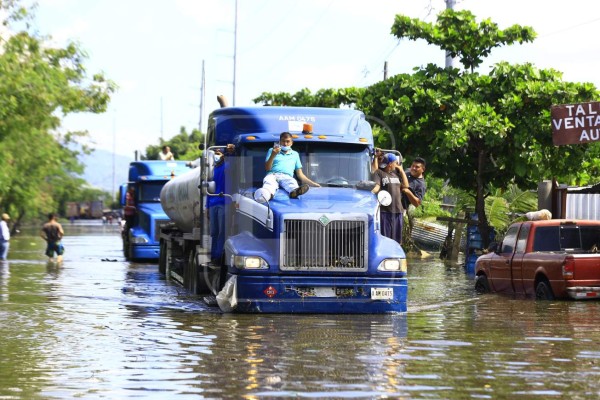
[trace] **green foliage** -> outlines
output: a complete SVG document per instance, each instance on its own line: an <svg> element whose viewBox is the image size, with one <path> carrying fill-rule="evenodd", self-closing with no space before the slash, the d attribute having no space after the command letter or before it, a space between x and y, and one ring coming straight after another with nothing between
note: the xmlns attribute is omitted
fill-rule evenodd
<svg viewBox="0 0 600 400"><path fill-rule="evenodd" d="M516 43L532 42L537 35L532 28L515 25L504 30L500 30L497 24L488 19L477 23L473 14L469 10L459 11L448 9L439 14L435 25L401 15L397 15L391 30L392 34L399 38L407 38L411 40L423 39L449 53L453 58L458 57L465 69L475 70L491 52L493 48Z"/></svg>
<svg viewBox="0 0 600 400"><path fill-rule="evenodd" d="M21 31L13 22L29 20L33 16L15 1L0 2L0 8L8 17L2 23L13 31L11 36L4 33L0 37L0 157L0 208L11 213L17 223L24 217L33 218L59 208L61 200L79 192L83 180L76 176L83 171L83 166L77 161L77 155L87 149L77 145L78 138L85 136L86 132L70 132L60 135L55 131L61 126L61 117L74 112L102 112L106 110L110 95L116 87L101 75L87 76L83 63L86 54L73 43L63 48L53 48L45 38L27 32L28 24Z"/></svg>
<svg viewBox="0 0 600 400"><path fill-rule="evenodd" d="M204 143L204 135L198 130L194 128L189 135L184 127L180 127L180 133L166 141L161 138L159 145L151 145L147 147L145 156L140 157L143 159L150 160L156 160L160 159L159 154L162 150L163 145L169 146L176 159L181 160L195 160L201 156L202 152L199 148L199 144Z"/></svg>
<svg viewBox="0 0 600 400"><path fill-rule="evenodd" d="M486 198L485 203L486 214L490 224L500 236L503 236L510 225L516 220L521 218L525 213L537 210L537 194L531 191L524 191L520 189L514 184L510 184L506 190L496 189L492 195Z"/></svg>
<svg viewBox="0 0 600 400"><path fill-rule="evenodd" d="M415 69L413 74L400 74L363 89L322 89L313 95L306 89L294 95L264 93L254 101L270 105L353 106L364 111L372 120L384 122L374 129L376 146L388 148L393 145L404 154L422 154L428 161L427 174L448 180L449 185L469 195L458 197L474 203L482 229L488 226L485 199L497 188L507 188L514 184L523 189L531 189L541 180L555 177L561 182L584 185L595 182L600 174L600 143L553 147L550 120L551 105L585 102L598 99L599 93L593 84L564 82L561 73L552 69L540 69L531 64L512 65L504 62L496 64L488 75L480 75L475 70L495 47L533 41L536 35L532 28L515 25L502 31L488 19L478 23L471 12L446 10L439 15L435 25L397 15L391 32L398 38L423 39L458 57L465 70L442 68L432 64ZM499 210L507 208L503 201L489 198L487 202L493 225L498 229L506 223ZM427 191L428 200L434 191Z"/></svg>

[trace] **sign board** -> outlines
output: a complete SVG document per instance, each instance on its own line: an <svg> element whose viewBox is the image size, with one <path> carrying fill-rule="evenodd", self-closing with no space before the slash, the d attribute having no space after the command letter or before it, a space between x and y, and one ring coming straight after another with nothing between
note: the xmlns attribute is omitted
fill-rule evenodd
<svg viewBox="0 0 600 400"><path fill-rule="evenodd" d="M579 144L600 141L600 102L587 102L589 103L572 104L552 106L551 109L553 140L554 145Z"/></svg>

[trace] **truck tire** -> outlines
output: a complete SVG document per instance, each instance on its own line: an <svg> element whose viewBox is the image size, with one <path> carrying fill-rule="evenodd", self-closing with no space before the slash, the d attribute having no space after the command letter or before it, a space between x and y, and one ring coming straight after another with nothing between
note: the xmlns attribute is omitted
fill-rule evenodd
<svg viewBox="0 0 600 400"><path fill-rule="evenodd" d="M167 260L167 242L161 239L160 244L159 256L158 265L158 269L161 274L166 274Z"/></svg>
<svg viewBox="0 0 600 400"><path fill-rule="evenodd" d="M130 246L128 234L127 232L123 237L123 254L126 260L129 261L131 260L130 255Z"/></svg>
<svg viewBox="0 0 600 400"><path fill-rule="evenodd" d="M490 293L491 291L490 287L489 282L486 275L485 274L481 274L476 276L475 281L475 289L477 293L481 294Z"/></svg>
<svg viewBox="0 0 600 400"><path fill-rule="evenodd" d="M197 262L197 250L192 250L189 260L188 267L194 275L195 282L194 289L194 294L203 295L218 294L219 270L200 265Z"/></svg>
<svg viewBox="0 0 600 400"><path fill-rule="evenodd" d="M552 289L548 281L544 279L537 283L535 293L536 300L554 300L555 298L553 294Z"/></svg>

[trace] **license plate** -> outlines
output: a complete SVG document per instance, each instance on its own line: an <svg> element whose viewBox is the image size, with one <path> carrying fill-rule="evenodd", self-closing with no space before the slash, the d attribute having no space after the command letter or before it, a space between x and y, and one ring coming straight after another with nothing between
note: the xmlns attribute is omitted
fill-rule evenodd
<svg viewBox="0 0 600 400"><path fill-rule="evenodd" d="M389 300L393 299L393 288L371 288L371 299L374 300Z"/></svg>
<svg viewBox="0 0 600 400"><path fill-rule="evenodd" d="M297 287L297 293L302 297L318 297L322 298L335 297L350 297L355 294L353 288L345 287Z"/></svg>

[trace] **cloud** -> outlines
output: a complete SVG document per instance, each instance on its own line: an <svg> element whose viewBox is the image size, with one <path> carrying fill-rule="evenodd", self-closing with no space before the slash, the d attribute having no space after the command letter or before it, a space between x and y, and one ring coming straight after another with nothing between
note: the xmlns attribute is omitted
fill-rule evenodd
<svg viewBox="0 0 600 400"><path fill-rule="evenodd" d="M65 43L69 41L79 41L82 36L90 31L90 24L85 20L79 18L75 20L68 26L58 29L52 33L52 41L60 45Z"/></svg>

